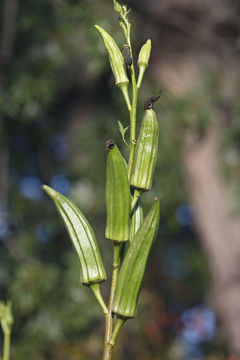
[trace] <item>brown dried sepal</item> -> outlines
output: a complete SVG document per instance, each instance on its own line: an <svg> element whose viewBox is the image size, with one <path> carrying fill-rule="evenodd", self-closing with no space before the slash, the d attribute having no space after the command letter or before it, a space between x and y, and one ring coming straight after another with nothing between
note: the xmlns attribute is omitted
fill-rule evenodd
<svg viewBox="0 0 240 360"><path fill-rule="evenodd" d="M110 139L106 141L106 151L110 151L109 150L114 148L115 144L115 141L112 139Z"/></svg>

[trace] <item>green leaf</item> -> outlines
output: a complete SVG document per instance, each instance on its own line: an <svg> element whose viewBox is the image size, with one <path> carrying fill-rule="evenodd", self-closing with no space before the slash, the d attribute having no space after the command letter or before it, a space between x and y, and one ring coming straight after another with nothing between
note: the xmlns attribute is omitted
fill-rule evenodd
<svg viewBox="0 0 240 360"><path fill-rule="evenodd" d="M122 138L123 142L129 147L129 146L125 139L125 134L129 127L128 125L125 129L123 126L121 122L119 121L118 120L119 130L120 131Z"/></svg>

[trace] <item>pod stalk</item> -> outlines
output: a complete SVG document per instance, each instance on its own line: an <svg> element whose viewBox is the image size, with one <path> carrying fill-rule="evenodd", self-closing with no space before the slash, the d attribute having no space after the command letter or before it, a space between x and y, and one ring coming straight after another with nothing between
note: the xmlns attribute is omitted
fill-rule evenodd
<svg viewBox="0 0 240 360"><path fill-rule="evenodd" d="M113 252L112 279L110 295L109 299L108 312L106 319L105 330L105 342L104 349L103 360L109 360L111 357L111 353L112 347L108 345L109 342L112 334L113 322L113 315L112 310L114 297L117 285L117 282L120 264L121 244L113 242Z"/></svg>
<svg viewBox="0 0 240 360"><path fill-rule="evenodd" d="M100 285L101 284L98 283L90 285L90 287L93 293L102 309L105 317L107 317L108 313L108 309L102 297L100 289Z"/></svg>
<svg viewBox="0 0 240 360"><path fill-rule="evenodd" d="M125 100L127 107L129 112L131 112L132 109L131 104L129 97L128 90L128 84L126 83L120 83L122 84L118 84L118 86L121 90Z"/></svg>
<svg viewBox="0 0 240 360"><path fill-rule="evenodd" d="M134 194L131 204L131 212L133 212L134 208L138 201L138 200L140 197L142 193L140 190L136 189L134 190Z"/></svg>
<svg viewBox="0 0 240 360"><path fill-rule="evenodd" d="M121 318L117 318L113 333L111 338L108 344L110 346L113 348L116 342L116 339L123 324L125 323L126 319Z"/></svg>

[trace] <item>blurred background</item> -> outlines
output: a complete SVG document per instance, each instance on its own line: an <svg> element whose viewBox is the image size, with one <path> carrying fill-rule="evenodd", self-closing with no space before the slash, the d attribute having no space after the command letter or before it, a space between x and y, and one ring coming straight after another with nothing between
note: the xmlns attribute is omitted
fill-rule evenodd
<svg viewBox="0 0 240 360"><path fill-rule="evenodd" d="M105 214L104 197L106 153L105 140L113 137L126 157L128 153L118 130L118 120L127 127L128 116L120 91L115 87L103 42L93 25L97 23L109 32L120 46L125 42L110 0L1 0L0 8L0 300L12 300L14 316L12 343L12 359L59 360L101 359L104 328L102 314L90 290L80 285L78 260L61 220L51 201L40 189L44 182L74 200L82 210L94 228L109 277L111 265L111 244L104 239ZM205 0L128 0L135 60L142 45L149 37L152 41L152 56L139 95L138 130L143 112L143 102L163 89L163 95L155 106L160 126L159 154L153 189L143 196L145 212L149 209L153 196L159 196L161 203L161 221L157 241L151 256L140 297L137 317L125 325L114 353L114 359L169 360L191 359L234 360L240 359L240 146L240 86L239 49L240 0ZM102 286L103 296L108 298L109 286L108 282Z"/></svg>

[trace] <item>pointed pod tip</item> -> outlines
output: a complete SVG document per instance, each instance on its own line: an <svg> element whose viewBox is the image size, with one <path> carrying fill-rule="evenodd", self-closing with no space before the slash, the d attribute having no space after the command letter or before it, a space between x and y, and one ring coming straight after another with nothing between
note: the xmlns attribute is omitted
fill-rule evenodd
<svg viewBox="0 0 240 360"><path fill-rule="evenodd" d="M58 195L57 191L56 191L50 187L46 185L42 185L42 189L52 198L56 196L57 193Z"/></svg>
<svg viewBox="0 0 240 360"><path fill-rule="evenodd" d="M154 197L154 201L158 201L158 197Z"/></svg>
<svg viewBox="0 0 240 360"><path fill-rule="evenodd" d="M95 24L94 26L97 31L102 35L106 33L106 32L103 28L98 25Z"/></svg>
<svg viewBox="0 0 240 360"><path fill-rule="evenodd" d="M44 184L43 183L42 188L43 190L47 192L49 188L49 186L48 186Z"/></svg>

